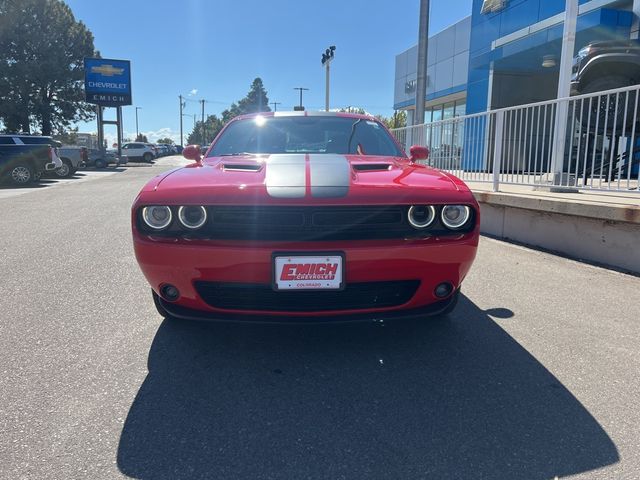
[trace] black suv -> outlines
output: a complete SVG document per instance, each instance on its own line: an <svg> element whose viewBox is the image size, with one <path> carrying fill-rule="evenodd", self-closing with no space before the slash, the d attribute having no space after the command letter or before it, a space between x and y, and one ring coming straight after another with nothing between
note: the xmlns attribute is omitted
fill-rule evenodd
<svg viewBox="0 0 640 480"><path fill-rule="evenodd" d="M640 42L631 40L629 41L607 41L593 42L582 48L574 59L572 72L571 95L583 94L618 88L640 83Z"/></svg>

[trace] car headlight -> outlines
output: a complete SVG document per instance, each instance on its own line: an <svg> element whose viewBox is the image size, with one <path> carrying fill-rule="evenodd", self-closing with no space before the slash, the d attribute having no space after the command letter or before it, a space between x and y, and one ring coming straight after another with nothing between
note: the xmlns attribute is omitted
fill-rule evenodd
<svg viewBox="0 0 640 480"><path fill-rule="evenodd" d="M161 230L167 228L171 224L172 218L172 214L171 209L167 206L148 206L143 208L142 213L142 217L146 225L155 230Z"/></svg>
<svg viewBox="0 0 640 480"><path fill-rule="evenodd" d="M441 217L442 223L449 229L458 229L466 224L470 217L470 210L468 206L460 205L445 205L442 210Z"/></svg>
<svg viewBox="0 0 640 480"><path fill-rule="evenodd" d="M178 217L181 224L185 227L189 229L197 229L203 226L207 219L207 213L206 209L202 206L181 206L178 211Z"/></svg>
<svg viewBox="0 0 640 480"><path fill-rule="evenodd" d="M432 224L436 217L436 212L434 206L416 206L414 205L409 208L407 216L409 222L414 228L418 229L422 229L427 227Z"/></svg>

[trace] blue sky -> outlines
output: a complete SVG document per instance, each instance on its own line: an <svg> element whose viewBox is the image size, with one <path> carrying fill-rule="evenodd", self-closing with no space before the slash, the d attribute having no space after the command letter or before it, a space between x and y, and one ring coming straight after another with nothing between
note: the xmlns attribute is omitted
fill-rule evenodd
<svg viewBox="0 0 640 480"><path fill-rule="evenodd" d="M291 109L298 100L297 86L308 87L303 101L308 109L324 109L324 70L320 62L322 53L330 44L337 47L331 71L331 107L359 106L374 114L392 114L395 55L417 43L419 0L159 0L151 2L137 0L100 2L93 0L67 0L77 19L82 20L94 34L96 47L104 58L131 59L134 106L139 106L139 127L150 139L165 134L179 140L179 93L188 98L185 114L200 114L199 99L207 99L205 114L218 114L233 102L245 96L253 79L258 76L262 78L271 101L281 102L277 109ZM430 28L432 34L470 14L472 0L432 0ZM135 135L135 109L124 106L124 136ZM96 131L96 123L80 124L80 131ZM185 136L192 129L193 119L184 117ZM107 135L111 138L116 130L108 126Z"/></svg>

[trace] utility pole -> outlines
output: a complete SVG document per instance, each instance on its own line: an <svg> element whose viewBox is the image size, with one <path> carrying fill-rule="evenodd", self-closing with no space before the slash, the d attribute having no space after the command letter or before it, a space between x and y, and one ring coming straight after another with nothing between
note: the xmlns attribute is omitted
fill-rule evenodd
<svg viewBox="0 0 640 480"><path fill-rule="evenodd" d="M271 102L271 106L272 104L274 108L274 112L278 111L277 110L277 105L279 105L282 103L280 102Z"/></svg>
<svg viewBox="0 0 640 480"><path fill-rule="evenodd" d="M566 4L562 44L559 75L557 95L557 99L568 98L570 95L570 87L572 64L575 46L576 27L578 12L578 0L566 0ZM553 176L553 184L558 185L562 184L562 173L564 165L564 161L565 145L567 136L568 100L557 102L556 110L551 169Z"/></svg>
<svg viewBox="0 0 640 480"><path fill-rule="evenodd" d="M138 110L142 108L137 106L135 108L136 127L136 142L139 135L138 118Z"/></svg>
<svg viewBox="0 0 640 480"><path fill-rule="evenodd" d="M326 81L325 104L325 111L329 112L329 106L330 84L330 64L334 57L334 53L336 48L335 46L330 46L322 55L322 65L326 65Z"/></svg>
<svg viewBox="0 0 640 480"><path fill-rule="evenodd" d="M201 144L204 145L206 140L205 139L205 100L203 99L199 102L201 102L201 112L202 110L201 117Z"/></svg>
<svg viewBox="0 0 640 480"><path fill-rule="evenodd" d="M425 105L427 81L427 57L428 47L429 25L429 16L430 0L420 0L420 4L419 27L417 75L415 103L416 104L413 125L423 124L425 115Z"/></svg>
<svg viewBox="0 0 640 480"><path fill-rule="evenodd" d="M180 106L179 108L180 112L180 146L183 147L183 109L184 105L183 100L183 96L179 94L179 98Z"/></svg>
<svg viewBox="0 0 640 480"><path fill-rule="evenodd" d="M299 90L300 96L299 105L298 107L294 107L294 111L304 111L303 100L303 91L307 91L310 89L303 87L295 87L294 90Z"/></svg>

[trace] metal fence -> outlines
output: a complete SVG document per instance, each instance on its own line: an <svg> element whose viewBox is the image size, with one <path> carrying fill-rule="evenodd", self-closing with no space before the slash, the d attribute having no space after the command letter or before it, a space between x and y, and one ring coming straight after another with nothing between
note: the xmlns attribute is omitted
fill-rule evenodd
<svg viewBox="0 0 640 480"><path fill-rule="evenodd" d="M472 114L431 123L391 130L408 152L411 145L427 145L431 152L427 164L452 173L466 181L489 182L497 192L501 184L511 184L553 187L572 190L599 190L629 192L639 194L640 132L638 109L640 85L624 88Z"/></svg>

